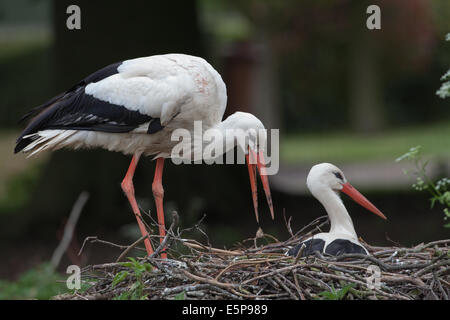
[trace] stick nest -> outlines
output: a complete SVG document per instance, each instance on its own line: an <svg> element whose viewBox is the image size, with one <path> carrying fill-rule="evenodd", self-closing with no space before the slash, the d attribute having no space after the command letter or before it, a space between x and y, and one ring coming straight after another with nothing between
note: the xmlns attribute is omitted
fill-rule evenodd
<svg viewBox="0 0 450 320"><path fill-rule="evenodd" d="M287 249L297 244L319 230L328 223L325 217L320 217L294 235L287 222L290 238L283 243L259 230L254 238L245 240L229 250L216 248L194 240L182 238L182 232L173 232L173 222L163 242L150 257L134 259L127 261L88 266L82 270L83 282L93 284L86 290L58 296L54 299L302 299L397 299L401 300L424 299L450 299L450 239L423 243L411 248L399 247L376 247L365 244L371 255L349 254L336 257L320 255L305 257L290 257L285 255ZM164 246L169 254L169 259L157 258ZM118 260L125 258L123 253ZM125 248L127 254L130 248Z"/></svg>

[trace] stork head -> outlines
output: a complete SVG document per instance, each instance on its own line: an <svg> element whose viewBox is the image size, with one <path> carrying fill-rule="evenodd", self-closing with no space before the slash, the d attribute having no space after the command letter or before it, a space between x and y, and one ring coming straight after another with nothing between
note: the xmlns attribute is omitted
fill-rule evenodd
<svg viewBox="0 0 450 320"><path fill-rule="evenodd" d="M270 189L265 167L264 152L267 140L267 133L263 124L259 119L252 114L244 112L235 112L221 123L222 129L229 130L233 130L235 139L232 146L233 147L237 145L245 154L248 167L249 174L256 220L259 222L257 192L256 182L257 178L256 172L258 172L260 176L272 218L274 220L274 213Z"/></svg>
<svg viewBox="0 0 450 320"><path fill-rule="evenodd" d="M316 198L320 198L320 194L331 189L336 192L342 192L346 194L356 202L370 211L384 219L387 219L382 212L378 209L349 183L340 169L334 165L329 163L321 163L312 167L307 178L307 187Z"/></svg>
<svg viewBox="0 0 450 320"><path fill-rule="evenodd" d="M236 112L229 116L223 121L222 126L227 130L233 130L235 133L235 137L244 136L249 140L248 142L251 147L256 150L264 150L265 144L266 146L267 136L264 125L257 117L250 113L242 112ZM236 146L237 141L235 141Z"/></svg>

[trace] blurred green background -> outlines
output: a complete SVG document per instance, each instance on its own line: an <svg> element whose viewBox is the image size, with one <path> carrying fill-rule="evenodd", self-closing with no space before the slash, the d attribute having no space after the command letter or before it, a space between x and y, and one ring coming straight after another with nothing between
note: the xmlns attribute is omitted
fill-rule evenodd
<svg viewBox="0 0 450 320"><path fill-rule="evenodd" d="M425 159L431 160L427 171L434 180L450 174L450 102L435 95L442 83L441 76L450 68L450 43L444 40L450 29L450 2L446 0L399 0L393 1L329 0L306 1L192 0L174 3L149 1L1 0L0 5L0 231L0 279L16 280L26 270L49 260L61 237L64 224L77 197L85 189L91 196L82 213L70 249L59 266L62 271L70 264L82 265L113 261L121 251L99 244L88 245L80 257L76 254L86 236L95 235L102 239L121 244L130 244L139 236L135 219L119 186L131 158L101 150L79 151L58 151L26 159L24 155L13 155L14 142L24 125L17 122L24 113L66 89L95 70L114 62L142 56L175 52L203 56L221 73L228 90L227 115L239 110L255 113L268 128L280 128L281 167L278 175L270 177L276 216L275 222L271 220L260 191L260 214L262 229L282 240L289 237L282 215L291 216L294 231L326 212L306 189L306 176L311 166L320 162L331 162L342 168L350 182L371 200L390 220L382 221L346 199L357 233L372 245L390 245L393 241L406 246L448 237L450 230L444 228L442 208L430 208L429 195L411 189L414 179L403 174L409 163L395 163L395 159L413 146L422 145ZM254 219L246 166L176 166L167 161L164 176L166 215L170 224L170 211L176 209L180 216L180 227L191 227L206 213L202 226L213 245L229 247L238 241L254 236L258 227ZM149 157L140 163L135 176L136 195L141 206L155 217L151 186L154 164ZM381 30L368 30L366 8L371 3L381 7ZM81 8L81 30L68 30L66 8L75 3ZM203 241L202 234L192 234ZM25 297L37 297L27 292Z"/></svg>

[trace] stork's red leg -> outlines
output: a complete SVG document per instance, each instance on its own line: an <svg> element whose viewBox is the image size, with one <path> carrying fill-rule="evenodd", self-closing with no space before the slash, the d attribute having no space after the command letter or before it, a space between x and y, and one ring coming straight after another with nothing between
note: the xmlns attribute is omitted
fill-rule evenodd
<svg viewBox="0 0 450 320"><path fill-rule="evenodd" d="M164 238L166 233L165 228L164 217L163 202L164 190L162 184L162 178L164 163L164 158L158 158L156 164L154 179L152 185L152 189L156 205L158 222L159 226L160 242L162 242ZM164 251L161 255L161 258L167 258L167 255Z"/></svg>
<svg viewBox="0 0 450 320"><path fill-rule="evenodd" d="M136 167L140 157L140 153L134 154L126 175L121 184L122 189L127 197L134 213L136 217L139 227L142 236L147 236L148 233L144 224L142 218L138 205L135 198L134 193L133 178ZM149 237L144 240L145 247L148 255L152 255L153 251Z"/></svg>

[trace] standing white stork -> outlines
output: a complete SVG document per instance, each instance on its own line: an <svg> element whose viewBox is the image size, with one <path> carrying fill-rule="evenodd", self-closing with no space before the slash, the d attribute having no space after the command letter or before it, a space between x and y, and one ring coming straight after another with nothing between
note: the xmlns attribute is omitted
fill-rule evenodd
<svg viewBox="0 0 450 320"><path fill-rule="evenodd" d="M368 254L368 252L358 240L351 218L338 193L340 191L345 193L362 206L384 219L387 219L380 210L379 210L347 181L342 171L334 165L327 163L321 163L312 167L307 178L307 186L314 197L320 201L325 208L329 218L331 226L329 232L316 234L291 249L286 253L295 257L303 246L302 256L312 255L316 251L336 256L348 253L353 253Z"/></svg>
<svg viewBox="0 0 450 320"><path fill-rule="evenodd" d="M157 159L152 189L155 200L161 242L165 235L162 176L164 159L171 157L171 150L180 141L171 141L171 135L175 129L183 128L193 132L195 121L202 121L202 130L216 129L225 134L228 129L246 133L250 130L265 129L261 121L251 114L238 111L222 121L227 99L225 84L217 71L202 58L181 54L166 54L132 59L110 65L90 75L65 92L34 109L23 118L32 118L16 142L15 152L31 152L32 155L47 149L54 150L66 147L76 149L98 147L133 155L130 165L121 186L129 201L143 236L148 236L134 195L133 176L141 155L152 155ZM257 221L258 215L256 192L256 168L258 168L273 220L273 207L261 149L253 150L249 148L246 152L253 200ZM154 253L148 237L144 242L148 255ZM257 161L249 161L249 154L258 157ZM235 145L234 141L232 146L228 145L224 152ZM166 253L162 253L161 257L166 258Z"/></svg>

